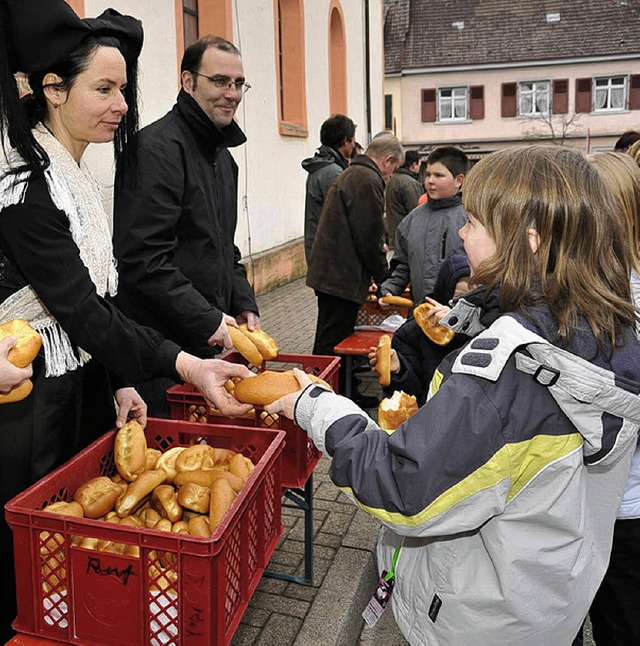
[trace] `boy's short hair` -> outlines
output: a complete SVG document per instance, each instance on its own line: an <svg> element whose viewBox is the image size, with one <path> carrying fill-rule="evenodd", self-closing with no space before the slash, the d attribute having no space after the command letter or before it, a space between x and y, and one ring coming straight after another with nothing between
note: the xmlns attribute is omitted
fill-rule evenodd
<svg viewBox="0 0 640 646"><path fill-rule="evenodd" d="M614 146L614 151L626 151L633 144L640 139L640 132L636 130L627 130L622 134L616 142Z"/></svg>
<svg viewBox="0 0 640 646"><path fill-rule="evenodd" d="M427 165L439 162L443 164L452 174L454 178L461 174L466 175L469 169L469 163L467 155L459 148L452 146L444 146L434 149L428 156L426 161Z"/></svg>
<svg viewBox="0 0 640 646"><path fill-rule="evenodd" d="M353 121L347 116L340 114L335 114L323 122L320 131L320 140L322 144L332 148L337 149L344 144L346 138L348 140L354 139L356 127Z"/></svg>

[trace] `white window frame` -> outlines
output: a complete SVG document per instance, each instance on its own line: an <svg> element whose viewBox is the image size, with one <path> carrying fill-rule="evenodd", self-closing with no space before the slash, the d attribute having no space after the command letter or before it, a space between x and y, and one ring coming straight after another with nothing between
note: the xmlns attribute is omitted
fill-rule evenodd
<svg viewBox="0 0 640 646"><path fill-rule="evenodd" d="M628 101L629 76L625 74L610 74L612 75L594 77L592 87L592 103L594 112L619 112L627 109ZM612 91L622 89L622 105L613 107L612 102ZM600 97L603 91L607 92L602 107L598 107Z"/></svg>
<svg viewBox="0 0 640 646"><path fill-rule="evenodd" d="M527 117L547 116L550 112L552 101L551 80L539 80L535 81L518 81L518 116ZM545 92L547 96L547 110L538 110L537 99L539 92ZM523 102L528 96L531 100L531 110L526 112L523 108ZM523 86L531 86L529 89Z"/></svg>
<svg viewBox="0 0 640 646"><path fill-rule="evenodd" d="M437 88L438 116L438 121L443 122L454 122L467 121L470 119L469 112L469 92L467 86L453 86L449 87ZM456 116L456 105L465 107L463 116ZM443 117L443 106L449 106L451 116ZM451 94L448 96L442 96L447 92Z"/></svg>

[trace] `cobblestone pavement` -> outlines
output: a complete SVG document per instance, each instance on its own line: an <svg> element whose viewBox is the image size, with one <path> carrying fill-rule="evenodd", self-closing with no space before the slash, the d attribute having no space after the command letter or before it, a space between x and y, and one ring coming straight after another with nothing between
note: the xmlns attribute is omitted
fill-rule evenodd
<svg viewBox="0 0 640 646"><path fill-rule="evenodd" d="M322 458L313 475L314 501L313 537L313 585L305 585L267 577L262 578L233 639L232 646L378 646L403 646L407 644L396 625L391 610L387 610L375 628L365 628L361 613L374 589L377 576L375 561L375 543L378 527L377 521L355 506L332 484L328 475L329 460ZM310 354L315 333L316 303L314 293L299 280L258 297L262 327L277 340L283 353ZM269 570L304 576L304 514L300 508L283 507L284 533L269 564ZM361 373L361 392L368 395L382 395L373 373ZM583 646L594 646L588 625ZM376 411L367 411L374 416Z"/></svg>

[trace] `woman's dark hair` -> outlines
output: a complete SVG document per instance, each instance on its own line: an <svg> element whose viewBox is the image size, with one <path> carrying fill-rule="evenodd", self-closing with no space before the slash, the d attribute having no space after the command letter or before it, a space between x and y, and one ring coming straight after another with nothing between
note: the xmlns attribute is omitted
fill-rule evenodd
<svg viewBox="0 0 640 646"><path fill-rule="evenodd" d="M32 135L31 129L45 118L47 106L42 85L46 73L54 73L63 80L56 86L64 91L70 89L79 75L86 70L97 49L101 47L113 47L123 52L118 38L108 36L89 36L80 42L64 60L44 70L30 73L28 79L34 93L20 100L16 83L12 71L11 53L7 51L0 54L0 135L7 135L10 145L16 149L25 162L23 168L11 169L11 174L27 170L38 176L42 176L49 164L48 156ZM127 63L127 85L124 91L124 97L128 106L128 112L123 117L114 137L114 144L116 163L120 169L128 171L135 166L135 146L129 145L138 128L137 87L137 61ZM7 21L3 19L2 24L7 25Z"/></svg>

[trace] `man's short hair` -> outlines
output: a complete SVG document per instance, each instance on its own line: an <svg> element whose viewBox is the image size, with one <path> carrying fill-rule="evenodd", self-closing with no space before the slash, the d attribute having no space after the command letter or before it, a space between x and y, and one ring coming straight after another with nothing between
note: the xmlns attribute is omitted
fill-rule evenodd
<svg viewBox="0 0 640 646"><path fill-rule="evenodd" d="M410 168L414 164L419 162L420 156L418 152L413 150L409 150L405 152L405 156L403 166L403 168Z"/></svg>
<svg viewBox="0 0 640 646"><path fill-rule="evenodd" d="M466 175L469 169L469 163L467 155L459 148L452 146L444 146L434 149L428 156L426 161L427 165L439 162L443 164L451 173L455 177L461 174Z"/></svg>
<svg viewBox="0 0 640 646"><path fill-rule="evenodd" d="M198 72L201 64L204 53L210 48L214 48L241 56L240 51L229 41L221 37L213 35L206 35L199 39L185 50L183 56L181 64L181 73L185 71Z"/></svg>
<svg viewBox="0 0 640 646"><path fill-rule="evenodd" d="M320 140L322 144L330 147L336 150L344 144L345 140L349 140L354 139L356 127L353 121L348 117L342 114L335 114L323 122L320 131Z"/></svg>
<svg viewBox="0 0 640 646"><path fill-rule="evenodd" d="M621 135L615 144L614 151L625 151L633 144L640 139L640 132L635 130L627 130Z"/></svg>
<svg viewBox="0 0 640 646"><path fill-rule="evenodd" d="M392 157L397 161L402 162L404 158L404 151L400 142L394 135L391 134L383 137L376 137L371 140L365 152L366 155L374 159L382 159L388 156Z"/></svg>

